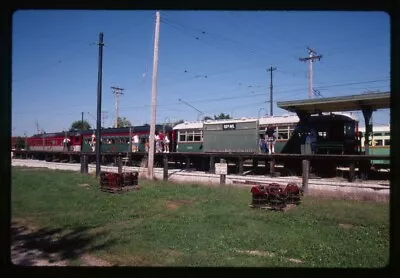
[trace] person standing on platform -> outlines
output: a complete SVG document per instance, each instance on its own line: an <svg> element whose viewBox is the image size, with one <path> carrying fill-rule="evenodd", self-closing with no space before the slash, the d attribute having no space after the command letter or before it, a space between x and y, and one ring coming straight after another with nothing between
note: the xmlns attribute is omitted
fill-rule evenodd
<svg viewBox="0 0 400 278"><path fill-rule="evenodd" d="M270 124L267 128L266 132L267 138L268 150L269 154L273 154L275 153L274 148L276 139L276 135L275 128L271 125Z"/></svg>
<svg viewBox="0 0 400 278"><path fill-rule="evenodd" d="M91 137L90 145L92 149L93 153L95 151L96 139L96 137L94 131L93 132L93 133Z"/></svg>
<svg viewBox="0 0 400 278"><path fill-rule="evenodd" d="M161 132L158 133L159 139L159 152L164 152L164 134Z"/></svg>
<svg viewBox="0 0 400 278"><path fill-rule="evenodd" d="M70 139L66 137L63 139L63 151L69 151L69 145Z"/></svg>
<svg viewBox="0 0 400 278"><path fill-rule="evenodd" d="M158 134L158 132L156 132L155 139L155 149L156 153L159 153L160 151L160 138Z"/></svg>
<svg viewBox="0 0 400 278"><path fill-rule="evenodd" d="M267 147L264 136L261 134L260 133L259 144L259 152L264 153L266 152L266 147Z"/></svg>
<svg viewBox="0 0 400 278"><path fill-rule="evenodd" d="M146 153L149 152L149 138L146 138L145 147L145 151Z"/></svg>
<svg viewBox="0 0 400 278"><path fill-rule="evenodd" d="M309 137L311 148L312 155L313 154L315 154L316 150L317 135L317 131L313 128L311 128L310 135L310 139Z"/></svg>
<svg viewBox="0 0 400 278"><path fill-rule="evenodd" d="M136 133L133 137L133 150L131 151L135 152L138 152L139 141L139 137Z"/></svg>
<svg viewBox="0 0 400 278"><path fill-rule="evenodd" d="M168 137L168 134L165 134L164 139L164 153L169 153L169 147L170 141Z"/></svg>

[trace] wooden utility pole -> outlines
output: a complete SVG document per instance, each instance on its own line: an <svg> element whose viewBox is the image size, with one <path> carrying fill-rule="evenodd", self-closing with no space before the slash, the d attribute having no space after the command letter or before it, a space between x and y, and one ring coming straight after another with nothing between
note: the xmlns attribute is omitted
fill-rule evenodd
<svg viewBox="0 0 400 278"><path fill-rule="evenodd" d="M112 90L115 95L115 120L114 127L117 128L118 126L118 111L119 95L123 95L123 92L122 92L124 89L117 87L111 87Z"/></svg>
<svg viewBox="0 0 400 278"><path fill-rule="evenodd" d="M322 55L318 55L316 56L313 54L318 54L315 51L308 47L307 48L309 51L309 57L299 58L300 61L309 61L309 98L312 98L313 96L313 61L318 59L319 61L322 57Z"/></svg>
<svg viewBox="0 0 400 278"><path fill-rule="evenodd" d="M97 99L97 118L96 139L96 143L95 147L96 153L96 176L98 177L100 173L101 147L101 112L102 90L102 71L103 49L103 45L104 47L103 38L103 34L102 31L99 35L99 55L98 74L98 78Z"/></svg>
<svg viewBox="0 0 400 278"><path fill-rule="evenodd" d="M81 112L81 122L80 135L83 140L83 129L84 116L84 112ZM81 141L80 150L81 154L83 150L82 151L83 147L83 141L82 139Z"/></svg>
<svg viewBox="0 0 400 278"><path fill-rule="evenodd" d="M81 112L81 128L80 129L82 135L83 132L83 126L84 116L84 112Z"/></svg>
<svg viewBox="0 0 400 278"><path fill-rule="evenodd" d="M155 34L154 47L153 69L152 82L151 105L151 119L149 139L149 144L148 167L148 177L150 180L154 180L154 174L153 170L154 162L155 132L156 116L156 111L157 89L157 85L158 63L158 52L159 42L160 20L160 12L156 12Z"/></svg>
<svg viewBox="0 0 400 278"><path fill-rule="evenodd" d="M266 71L270 72L270 116L273 116L273 71L277 69L276 67L272 67L272 66Z"/></svg>

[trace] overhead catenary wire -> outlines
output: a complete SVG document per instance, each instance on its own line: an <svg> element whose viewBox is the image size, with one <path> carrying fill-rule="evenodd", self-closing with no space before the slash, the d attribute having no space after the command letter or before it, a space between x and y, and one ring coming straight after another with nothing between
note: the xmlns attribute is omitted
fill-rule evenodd
<svg viewBox="0 0 400 278"><path fill-rule="evenodd" d="M232 51L235 53L233 54L238 54L247 59L254 59L258 61L259 61L259 56L255 55L256 54L252 51L247 49L246 50L235 48L230 44L221 45L221 42L216 40L215 38L210 40L210 38L204 35L208 34L210 33L203 31L199 31L199 34L197 34L193 35L186 30L185 27L180 26L176 23L168 19L164 19L162 22L167 25L178 30L187 35L195 39L196 40L208 45L214 48L216 48L226 53L227 50Z"/></svg>
<svg viewBox="0 0 400 278"><path fill-rule="evenodd" d="M187 24L187 23L184 25L180 23L176 20L171 20L169 13L167 13L166 20L182 28L186 29L190 29L194 31L196 31L202 34L203 35L208 36L212 38L216 41L221 41L228 42L232 43L237 46L241 46L244 53L253 54L260 56L268 56L273 59L275 59L277 55L278 56L284 56L286 55L279 52L272 51L275 53L270 53L271 51L270 49L267 53L265 50L256 49L237 40L227 37L224 35L216 34L218 33L208 31L204 28L192 27Z"/></svg>
<svg viewBox="0 0 400 278"><path fill-rule="evenodd" d="M256 96L265 96L265 92L261 92L259 93L249 94L224 97L217 98L213 98L197 100L186 100L192 103L202 103L206 102L227 100L234 99L248 98L252 98ZM334 84L323 86L317 86L317 89L321 90L322 89L337 87L364 84L382 82L391 80L388 78L386 79L381 79L365 81ZM289 90L278 90L274 93L277 95L280 95L292 92L307 90L309 88L303 87L305 88L300 88ZM133 109L148 108L151 106L149 105L136 105L134 106L121 106L119 110L122 111L129 109ZM46 111L41 111L23 112L13 111L12 114L38 114L43 113L48 114L48 110ZM176 101L162 104L157 104L157 107L164 107L171 106L180 105L180 101ZM60 112L55 112L54 114L64 115L68 114L76 114L76 112L68 112L64 113ZM69 106L69 109L73 107L82 107L82 105L78 105L74 106ZM58 111L60 107L55 107Z"/></svg>

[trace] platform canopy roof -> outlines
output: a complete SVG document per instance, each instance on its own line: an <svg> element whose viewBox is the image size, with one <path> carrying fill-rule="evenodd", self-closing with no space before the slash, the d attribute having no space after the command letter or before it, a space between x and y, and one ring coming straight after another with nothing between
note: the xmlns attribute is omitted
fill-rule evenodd
<svg viewBox="0 0 400 278"><path fill-rule="evenodd" d="M340 112L360 110L364 107L369 107L373 110L381 109L390 108L390 92L384 92L382 93L368 93L357 95L342 96L338 97L319 98L302 100L277 102L277 106L281 108L291 112L300 112L312 114L318 113L329 112Z"/></svg>

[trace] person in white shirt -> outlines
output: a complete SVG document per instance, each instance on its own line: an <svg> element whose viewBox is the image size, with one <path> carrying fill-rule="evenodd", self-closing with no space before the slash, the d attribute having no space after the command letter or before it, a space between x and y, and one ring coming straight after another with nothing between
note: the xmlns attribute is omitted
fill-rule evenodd
<svg viewBox="0 0 400 278"><path fill-rule="evenodd" d="M64 146L63 151L67 151L65 150L69 151L70 149L70 139L66 137L63 139L63 144Z"/></svg>
<svg viewBox="0 0 400 278"><path fill-rule="evenodd" d="M133 144L132 148L133 147L132 151L134 152L138 152L139 147L138 149L139 141L139 137L136 133L133 137Z"/></svg>
<svg viewBox="0 0 400 278"><path fill-rule="evenodd" d="M158 132L155 136L156 153L159 153L160 151L161 146L160 145L160 138L158 134Z"/></svg>
<svg viewBox="0 0 400 278"><path fill-rule="evenodd" d="M168 137L168 134L165 134L164 139L164 153L169 153L169 147L170 141Z"/></svg>
<svg viewBox="0 0 400 278"><path fill-rule="evenodd" d="M93 153L95 151L96 137L94 133L93 133L91 137L90 145L92 149Z"/></svg>

